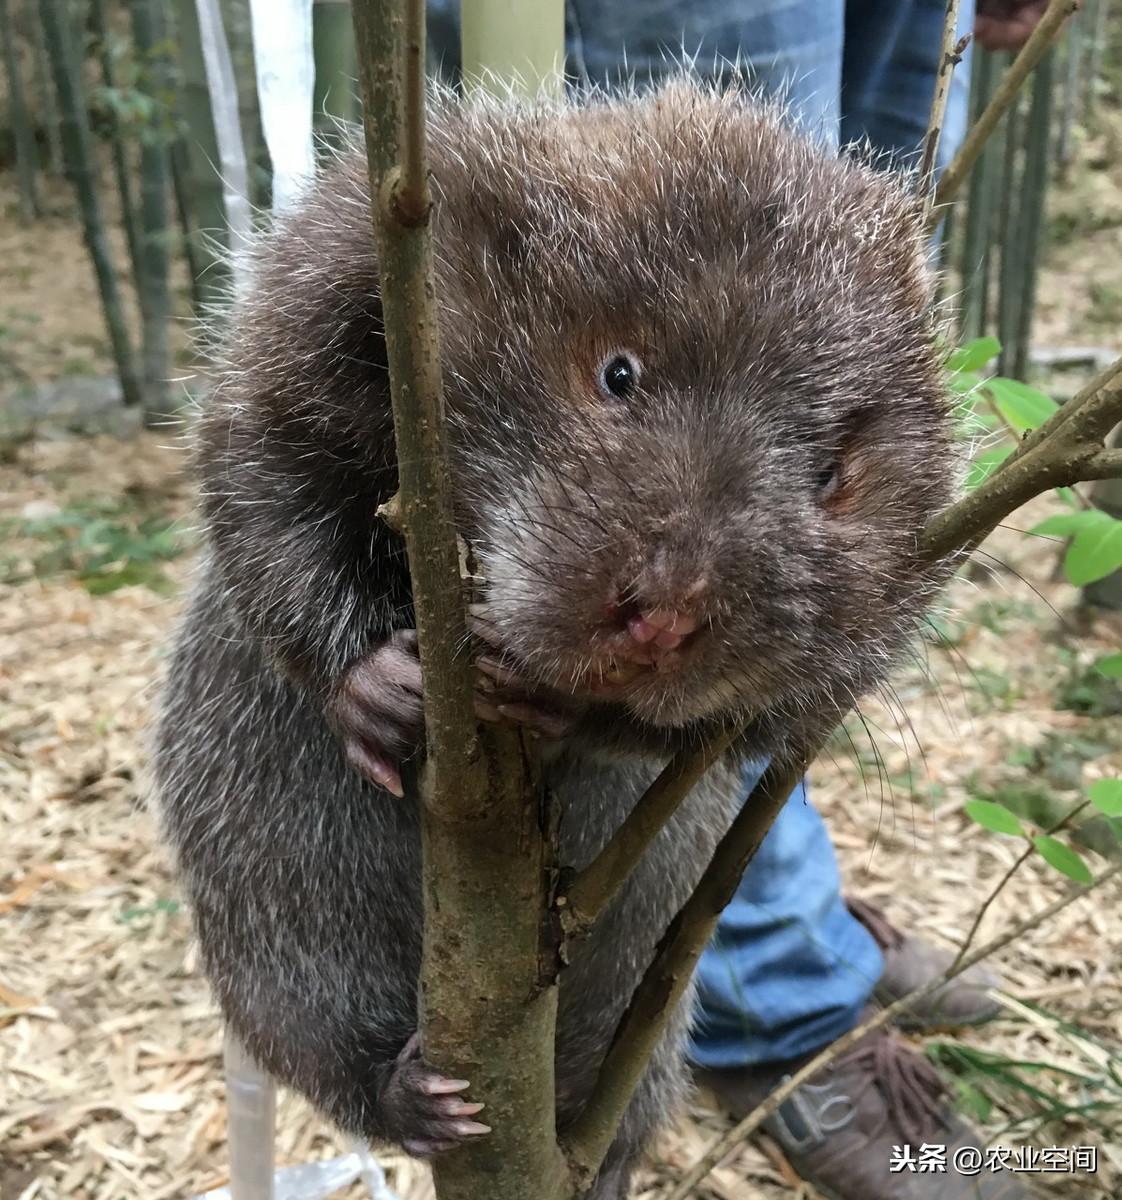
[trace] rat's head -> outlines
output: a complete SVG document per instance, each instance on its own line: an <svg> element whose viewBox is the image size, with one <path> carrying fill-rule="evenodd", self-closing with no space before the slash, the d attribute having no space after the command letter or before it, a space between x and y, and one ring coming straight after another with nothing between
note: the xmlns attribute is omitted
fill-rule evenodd
<svg viewBox="0 0 1122 1200"><path fill-rule="evenodd" d="M951 422L933 336L922 218L900 184L864 165L826 157L756 104L681 83L647 98L547 111L446 110L433 125L438 291L444 306L445 373L464 523L482 555L491 620L519 667L552 685L624 705L640 721L666 728L724 714L788 719L847 698L879 679L930 597L931 580L913 558L918 531L949 496L953 471Z"/></svg>

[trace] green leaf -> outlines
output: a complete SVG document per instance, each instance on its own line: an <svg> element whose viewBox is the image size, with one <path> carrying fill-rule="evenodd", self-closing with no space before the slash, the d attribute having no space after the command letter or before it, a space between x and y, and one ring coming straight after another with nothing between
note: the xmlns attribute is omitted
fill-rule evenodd
<svg viewBox="0 0 1122 1200"><path fill-rule="evenodd" d="M989 380L985 386L998 410L1013 429L1020 433L1039 427L1060 407L1050 396L1017 381L1000 377Z"/></svg>
<svg viewBox="0 0 1122 1200"><path fill-rule="evenodd" d="M1093 525L1089 522L1075 536L1065 556L1064 567L1068 579L1074 586L1081 587L1111 574L1122 566L1122 521L1104 513L1087 513L1102 519Z"/></svg>
<svg viewBox="0 0 1122 1200"><path fill-rule="evenodd" d="M1055 489L1056 496L1071 509L1079 509L1079 501L1073 489L1069 487L1063 487Z"/></svg>
<svg viewBox="0 0 1122 1200"><path fill-rule="evenodd" d="M964 808L967 815L974 821L991 832L1019 837L1024 833L1019 819L1004 806L990 801L975 799L966 802Z"/></svg>
<svg viewBox="0 0 1122 1200"><path fill-rule="evenodd" d="M963 372L980 370L1000 352L1001 345L998 339L991 336L972 339L951 353L947 361L947 369L952 372Z"/></svg>
<svg viewBox="0 0 1122 1200"><path fill-rule="evenodd" d="M1101 658L1093 664L1094 669L1101 674L1110 678L1117 678L1122 679L1122 653L1115 653Z"/></svg>
<svg viewBox="0 0 1122 1200"><path fill-rule="evenodd" d="M972 490L984 482L1013 451L1014 447L1007 445L992 448L977 455L970 465L967 474L965 484L966 490Z"/></svg>
<svg viewBox="0 0 1122 1200"><path fill-rule="evenodd" d="M1035 536L1071 537L1085 530L1097 528L1103 515L1107 515L1094 510L1082 510L1077 512L1059 513L1047 518L1028 531Z"/></svg>
<svg viewBox="0 0 1122 1200"><path fill-rule="evenodd" d="M1104 815L1111 818L1122 817L1122 779L1102 779L1093 783L1088 790L1088 796L1093 806Z"/></svg>
<svg viewBox="0 0 1122 1200"><path fill-rule="evenodd" d="M1062 842L1055 838L1047 835L1041 835L1033 838L1033 845L1049 865L1074 881L1085 884L1092 882L1093 876L1087 865L1080 855Z"/></svg>

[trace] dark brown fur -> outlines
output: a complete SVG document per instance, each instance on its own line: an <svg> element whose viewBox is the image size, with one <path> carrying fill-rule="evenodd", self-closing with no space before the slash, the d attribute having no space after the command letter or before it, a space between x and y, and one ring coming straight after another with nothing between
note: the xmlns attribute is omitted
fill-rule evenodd
<svg viewBox="0 0 1122 1200"><path fill-rule="evenodd" d="M952 429L934 341L921 214L897 183L867 166L826 158L752 101L680 81L651 96L551 108L436 102L431 131L437 286L460 523L485 563L489 623L510 665L565 706L574 727L548 749L546 772L563 805L562 854L578 867L606 840L670 750L733 717L752 722L745 752L775 755L824 726L884 675L912 632L935 583L912 559L918 529L951 495ZM222 379L200 422L198 458L209 549L172 662L158 733L156 771L164 819L192 897L207 968L230 1023L264 1064L347 1128L371 1137L405 1137L382 1103L395 1058L414 1030L421 923L416 813L349 767L338 740L377 724L371 743L406 754L419 735L419 704L408 682L409 646L386 640L413 624L404 552L374 512L395 487L394 453L364 161L346 155L260 244L251 292L237 310ZM736 771L720 767L667 828L563 981L557 1061L562 1121L579 1111L615 1023L665 924L691 888L740 795ZM683 1010L640 1087L596 1196L623 1196L630 1163L682 1092ZM599 686L616 666L626 605L678 607L688 592L701 629L687 644L616 689ZM627 349L643 366L637 389L623 401L603 394L596 374L605 357Z"/></svg>

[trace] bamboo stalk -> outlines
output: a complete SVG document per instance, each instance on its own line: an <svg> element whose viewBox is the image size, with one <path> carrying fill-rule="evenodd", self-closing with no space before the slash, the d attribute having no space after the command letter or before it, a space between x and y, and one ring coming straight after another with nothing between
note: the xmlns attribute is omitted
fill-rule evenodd
<svg viewBox="0 0 1122 1200"><path fill-rule="evenodd" d="M68 174L78 197L86 245L95 269L103 310L126 405L140 405L143 395L130 341L124 308L106 234L106 227L97 192L93 148L79 78L77 61L71 45L68 22L61 0L39 0L39 7L62 117L62 134Z"/></svg>
<svg viewBox="0 0 1122 1200"><path fill-rule="evenodd" d="M52 172L59 175L63 174L64 166L58 110L53 84L51 78L49 61L42 24L38 12L32 11L29 16L35 61L36 90L48 147L47 163Z"/></svg>
<svg viewBox="0 0 1122 1200"><path fill-rule="evenodd" d="M470 1079L494 1132L435 1162L436 1191L441 1200L562 1200L568 1192L568 1175L555 1135L554 1040L557 959L541 936L548 907L549 826L518 734L477 728L472 713L473 667L455 652L467 634L452 509L429 230L431 202L424 150L424 0L355 0L353 12L364 100L364 120L398 458L401 518L406 538L424 682L428 753L420 774L425 922L422 970L422 1036L426 1057L440 1069Z"/></svg>
<svg viewBox="0 0 1122 1200"><path fill-rule="evenodd" d="M1034 78L1032 100L1028 118L1021 195L1020 251L1023 264L1019 288L1018 324L1012 368L1013 378L1027 379L1033 319L1036 297L1041 237L1051 158L1052 126L1052 102L1054 82L1054 50L1050 50L1041 61Z"/></svg>
<svg viewBox="0 0 1122 1200"><path fill-rule="evenodd" d="M1054 42L1067 18L1079 8L1079 0L1050 0L1049 6L1031 35L999 82L990 103L969 131L953 160L942 175L935 193L934 206L936 210L953 199L968 177L978 157L1002 116L1018 94L1022 85L1049 46ZM933 215L933 221L940 218L937 210Z"/></svg>
<svg viewBox="0 0 1122 1200"><path fill-rule="evenodd" d="M149 126L142 131L140 156L141 186L140 230L142 238L136 269L137 288L141 305L143 348L142 359L145 390L145 421L154 426L168 418L168 386L170 374L168 331L170 318L168 189L169 185L169 116L164 107L170 89L169 68L166 59L167 24L162 0L130 0L133 32L137 52L143 60L141 87L153 106Z"/></svg>
<svg viewBox="0 0 1122 1200"><path fill-rule="evenodd" d="M1073 132L1077 114L1083 111L1083 98L1087 80L1083 72L1083 66L1087 21L1092 14L1084 7L1072 17L1065 54L1064 90L1056 144L1056 160L1062 171L1069 165L1073 151Z"/></svg>
<svg viewBox="0 0 1122 1200"><path fill-rule="evenodd" d="M543 91L554 94L560 92L564 59L564 6L553 0L526 0L514 5L508 0L463 0L461 8L461 56L463 77L467 87L479 86L503 94L512 84L530 95Z"/></svg>
<svg viewBox="0 0 1122 1200"><path fill-rule="evenodd" d="M1019 284L1022 271L1022 249L1019 239L1020 210L1023 198L1020 185L1020 95L1006 113L1003 130L1003 155L999 202L995 212L999 225L1000 267L997 303L997 334L1001 344L999 371L1004 375L1011 374L1016 352L1020 297Z"/></svg>
<svg viewBox="0 0 1122 1200"><path fill-rule="evenodd" d="M342 141L340 125L357 120L358 110L355 83L357 67L355 56L352 21L347 0L317 0L313 5L313 44L315 67L314 110L314 128L321 143L329 147L338 146Z"/></svg>
<svg viewBox="0 0 1122 1200"><path fill-rule="evenodd" d="M8 106L15 144L15 154L21 219L28 223L42 214L36 179L37 161L36 145L24 92L17 45L8 0L0 0L0 40L8 86Z"/></svg>
<svg viewBox="0 0 1122 1200"><path fill-rule="evenodd" d="M198 311L216 310L229 296L231 277L227 253L229 245L222 185L218 167L219 156L194 0L175 0L175 34L181 78L178 97L186 130L177 154L190 225L188 230L189 258L192 262L193 286L198 295L196 306Z"/></svg>
<svg viewBox="0 0 1122 1200"><path fill-rule="evenodd" d="M961 328L964 341L981 336L987 327L990 274L990 239L993 163L992 144L988 144L983 151L976 168L970 177L968 199L964 216L960 263L961 291ZM995 58L992 54L975 52L971 88L971 124L977 118L992 94L995 78Z"/></svg>
<svg viewBox="0 0 1122 1200"><path fill-rule="evenodd" d="M109 142L121 213L121 221L125 234L133 281L140 292L143 269L140 232L132 183L133 169L128 160L123 128L111 104L109 110ZM110 92L117 91L117 83L104 0L90 0L90 18L94 28L96 50L103 86Z"/></svg>
<svg viewBox="0 0 1122 1200"><path fill-rule="evenodd" d="M1106 46L1111 0L1094 0L1094 15L1091 24L1091 46L1087 73L1086 102L1086 119L1092 118L1097 108L1099 99L1098 81L1101 75L1103 58Z"/></svg>

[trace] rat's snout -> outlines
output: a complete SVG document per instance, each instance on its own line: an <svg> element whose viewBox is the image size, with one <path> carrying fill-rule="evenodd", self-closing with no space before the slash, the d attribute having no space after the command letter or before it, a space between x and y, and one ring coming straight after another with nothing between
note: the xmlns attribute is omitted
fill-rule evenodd
<svg viewBox="0 0 1122 1200"><path fill-rule="evenodd" d="M609 599L607 623L615 632L615 653L630 661L650 666L668 666L680 657L680 653L709 620L710 574L707 565L699 562L695 552L664 546L657 549L630 578L624 578Z"/></svg>

